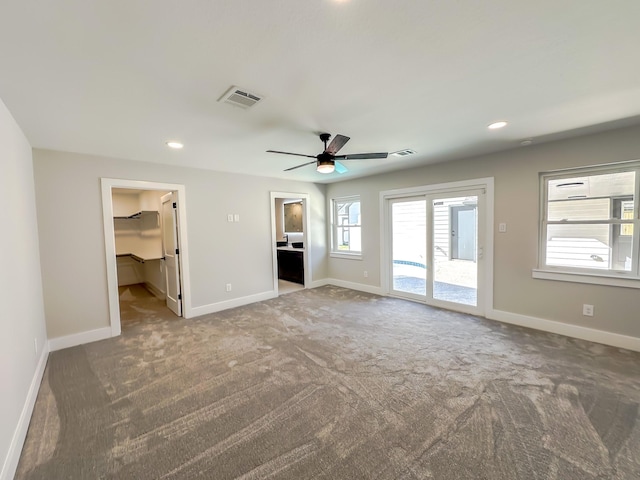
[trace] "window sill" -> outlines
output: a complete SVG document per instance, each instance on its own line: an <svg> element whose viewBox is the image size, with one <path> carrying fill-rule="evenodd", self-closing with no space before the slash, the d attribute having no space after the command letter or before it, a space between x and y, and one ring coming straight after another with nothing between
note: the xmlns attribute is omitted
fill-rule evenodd
<svg viewBox="0 0 640 480"><path fill-rule="evenodd" d="M630 288L640 288L640 278L634 277L622 278L624 277L601 274L570 272L562 272L538 269L532 269L532 278L539 279L550 280L589 284L610 286Z"/></svg>
<svg viewBox="0 0 640 480"><path fill-rule="evenodd" d="M334 258L339 258L355 260L362 260L362 254L360 253L351 253L335 252L331 251L329 255Z"/></svg>

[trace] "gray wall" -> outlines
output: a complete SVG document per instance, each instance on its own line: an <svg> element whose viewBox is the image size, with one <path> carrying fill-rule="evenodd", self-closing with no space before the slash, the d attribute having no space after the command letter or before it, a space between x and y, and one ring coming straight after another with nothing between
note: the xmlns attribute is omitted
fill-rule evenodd
<svg viewBox="0 0 640 480"><path fill-rule="evenodd" d="M4 104L0 100L0 191L3 197L3 206L0 210L0 223L2 230L0 237L0 251L4 253L0 270L0 301L3 311L0 317L0 383L2 390L0 400L0 478L12 478L26 429L19 428L19 419L27 403L29 389L34 382L34 396L39 384L36 377L38 362L44 349L47 335L45 327L38 241L31 147ZM30 411L26 411L25 423L29 421ZM37 354L34 339L37 343Z"/></svg>
<svg viewBox="0 0 640 480"><path fill-rule="evenodd" d="M325 187L321 185L123 160L85 155L34 149L34 164L41 247L41 257L47 327L50 339L109 326L107 289L100 181L101 177L180 184L185 185L186 196L192 306L199 307L266 292L273 290L270 197L270 191L309 193L312 212L310 242L311 266L314 281L326 278ZM240 214L240 223L227 223L228 213ZM225 292L225 283L233 284L232 292Z"/></svg>
<svg viewBox="0 0 640 480"><path fill-rule="evenodd" d="M537 264L539 201L539 172L557 169L640 159L640 128L634 127L522 148L500 153L353 180L329 185L327 191L327 198L359 194L362 200L363 258L361 262L336 258L328 259L328 277L336 279L380 287L380 213L379 192L386 190L487 177L495 177L494 308L498 310L583 326L636 337L640 337L640 289L601 286L533 279L532 270ZM582 316L582 303L594 304L595 317ZM498 233L497 226L501 221L508 224L508 233ZM368 271L368 278L363 278L363 269Z"/></svg>

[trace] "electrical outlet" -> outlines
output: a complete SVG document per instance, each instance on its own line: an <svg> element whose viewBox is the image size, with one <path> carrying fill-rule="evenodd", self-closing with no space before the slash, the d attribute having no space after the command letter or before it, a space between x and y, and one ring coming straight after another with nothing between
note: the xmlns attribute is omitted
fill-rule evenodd
<svg viewBox="0 0 640 480"><path fill-rule="evenodd" d="M365 270L363 273L363 276L366 278L368 278L368 271Z"/></svg>
<svg viewBox="0 0 640 480"><path fill-rule="evenodd" d="M228 292L232 291L232 284L228 283L227 285L226 283L226 291Z"/></svg>
<svg viewBox="0 0 640 480"><path fill-rule="evenodd" d="M586 316L594 316L594 306L592 305L587 304L583 304L583 315Z"/></svg>

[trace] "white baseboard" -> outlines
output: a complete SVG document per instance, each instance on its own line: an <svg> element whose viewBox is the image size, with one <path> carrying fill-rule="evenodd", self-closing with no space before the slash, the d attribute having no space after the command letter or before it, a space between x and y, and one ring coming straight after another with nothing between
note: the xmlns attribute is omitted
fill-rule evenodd
<svg viewBox="0 0 640 480"><path fill-rule="evenodd" d="M144 284L145 288L151 292L154 296L162 300L166 298L165 292L158 287L152 283L148 282L144 282Z"/></svg>
<svg viewBox="0 0 640 480"><path fill-rule="evenodd" d="M486 313L487 318L498 321L571 337L611 346L640 352L640 338L628 336L571 324L518 314L497 310L492 310Z"/></svg>
<svg viewBox="0 0 640 480"><path fill-rule="evenodd" d="M331 285L378 295L385 295L381 287L352 282L341 280L329 278L321 280L312 282L311 288L315 288L327 285Z"/></svg>
<svg viewBox="0 0 640 480"><path fill-rule="evenodd" d="M31 417L42 380L48 358L49 350L48 342L44 342L42 350L30 385L23 409L21 413L0 474L0 480L9 480L13 479L16 471L30 422Z"/></svg>
<svg viewBox="0 0 640 480"><path fill-rule="evenodd" d="M189 318L200 316L208 314L257 302L271 299L278 297L274 290L265 292L215 303L191 308Z"/></svg>
<svg viewBox="0 0 640 480"><path fill-rule="evenodd" d="M310 288L316 288L324 286L331 284L328 279L324 279L320 280L314 281L307 287Z"/></svg>
<svg viewBox="0 0 640 480"><path fill-rule="evenodd" d="M92 330L70 335L49 339L49 350L53 352L58 350L101 340L107 339L112 337L112 331L110 326L98 329Z"/></svg>

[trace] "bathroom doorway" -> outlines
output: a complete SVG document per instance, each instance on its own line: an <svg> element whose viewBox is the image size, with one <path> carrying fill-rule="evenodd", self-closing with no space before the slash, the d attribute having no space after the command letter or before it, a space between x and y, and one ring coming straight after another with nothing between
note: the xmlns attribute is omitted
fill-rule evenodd
<svg viewBox="0 0 640 480"><path fill-rule="evenodd" d="M277 296L297 291L305 288L309 285L311 276L309 268L310 250L308 245L310 208L308 194L304 194L284 192L271 192L271 204L272 230L274 290Z"/></svg>

